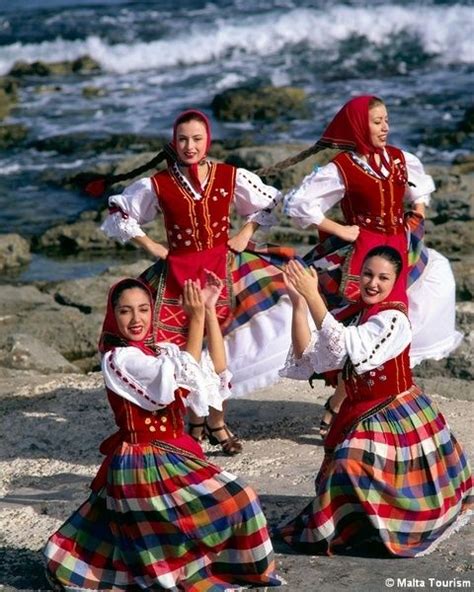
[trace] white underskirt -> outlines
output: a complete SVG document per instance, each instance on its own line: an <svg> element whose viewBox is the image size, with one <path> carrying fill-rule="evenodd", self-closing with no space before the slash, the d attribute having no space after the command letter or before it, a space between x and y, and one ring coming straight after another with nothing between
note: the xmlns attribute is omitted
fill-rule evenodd
<svg viewBox="0 0 474 592"><path fill-rule="evenodd" d="M429 259L422 275L408 290L409 302L409 317L412 324L413 337L410 352L410 359L412 367L427 359L439 360L446 357L460 345L464 335L455 329L455 280L448 259L433 249L428 249Z"/></svg>

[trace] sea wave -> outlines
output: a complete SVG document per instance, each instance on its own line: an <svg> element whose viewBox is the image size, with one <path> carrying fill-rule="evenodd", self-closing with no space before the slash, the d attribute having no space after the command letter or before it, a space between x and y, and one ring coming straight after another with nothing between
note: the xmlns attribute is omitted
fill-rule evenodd
<svg viewBox="0 0 474 592"><path fill-rule="evenodd" d="M222 19L193 26L184 34L154 40L112 44L99 36L92 35L84 39L66 40L59 37L54 40L28 44L17 43L0 47L0 73L7 73L15 61L22 60L29 62L40 60L47 62L62 60L73 60L85 54L97 60L105 71L122 74L142 70L168 69L181 65L205 64L241 55L270 56L283 52L297 52L302 45L319 52L323 61L325 52L336 51L339 45L354 36L363 37L374 47L385 46L398 35L407 34L417 39L424 52L435 57L442 65L474 63L472 47L472 9L468 6L385 6L368 8L337 6L324 11L306 8L294 9L281 13L267 13L259 17L242 17L238 20Z"/></svg>

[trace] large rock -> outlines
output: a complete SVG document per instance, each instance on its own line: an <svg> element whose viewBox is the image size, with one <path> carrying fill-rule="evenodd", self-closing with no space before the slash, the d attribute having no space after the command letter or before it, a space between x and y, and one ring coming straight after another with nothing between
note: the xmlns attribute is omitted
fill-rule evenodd
<svg viewBox="0 0 474 592"><path fill-rule="evenodd" d="M45 309L59 309L52 295L43 292L33 285L20 286L6 285L2 285L0 291L0 309L2 312L2 319L6 316L34 310L41 307Z"/></svg>
<svg viewBox="0 0 474 592"><path fill-rule="evenodd" d="M474 220L458 221L460 220L453 220L436 226L428 231L429 227L427 225L427 232L425 237L425 241L428 247L434 248L447 256L453 256L468 255L473 253L474 239Z"/></svg>
<svg viewBox="0 0 474 592"><path fill-rule="evenodd" d="M5 271L13 268L17 268L28 263L31 259L30 246L29 242L18 234L11 233L9 234L0 235L0 271Z"/></svg>
<svg viewBox="0 0 474 592"><path fill-rule="evenodd" d="M8 337L5 349L0 352L0 365L11 369L22 370L34 370L43 374L58 373L78 373L79 369L68 361L56 350L45 343L28 334L17 333Z"/></svg>
<svg viewBox="0 0 474 592"><path fill-rule="evenodd" d="M474 302L463 302L456 305L456 316L457 326L460 331L464 333L464 339L457 349L451 353L449 357L437 361L433 360L428 360L415 367L414 372L415 376L425 378L434 378L440 376L446 378L453 378L471 381L474 377L474 333L472 329L474 318Z"/></svg>
<svg viewBox="0 0 474 592"><path fill-rule="evenodd" d="M18 99L18 84L13 78L9 77L0 77L0 120L6 117L9 113L12 107L17 103Z"/></svg>
<svg viewBox="0 0 474 592"><path fill-rule="evenodd" d="M224 121L232 121L237 122L257 120L266 121L271 121L304 117L308 115L308 108L306 103L307 97L304 89L293 87L280 87L264 86L260 87L246 86L227 90L215 96L211 104L212 110L217 119Z"/></svg>
<svg viewBox="0 0 474 592"><path fill-rule="evenodd" d="M12 67L9 73L10 76L18 77L29 76L41 77L52 76L63 76L77 73L86 74L97 73L101 71L100 64L88 56L84 56L72 61L47 62L41 61L35 61L30 63L25 61L18 61Z"/></svg>
<svg viewBox="0 0 474 592"><path fill-rule="evenodd" d="M0 291L0 308L2 312L0 319L0 350L8 350L8 339L10 335L19 334L28 334L51 346L69 360L73 360L92 356L96 353L98 337L103 316L99 314L84 314L77 308L69 306L64 306L57 302L53 294L44 293L34 286L19 286L3 285Z"/></svg>
<svg viewBox="0 0 474 592"><path fill-rule="evenodd" d="M456 285L456 298L460 301L470 301L474 299L474 255L469 256L465 255L461 260L451 262L451 266L455 277Z"/></svg>
<svg viewBox="0 0 474 592"><path fill-rule="evenodd" d="M99 228L108 211L105 209L100 211L88 211L82 212L77 222L60 224L47 230L44 234L34 239L34 250L57 252L63 255L85 252L133 251L137 248L130 242L123 244L117 240L108 238L106 234ZM161 216L143 227L149 237L157 241L166 241L166 234Z"/></svg>
<svg viewBox="0 0 474 592"><path fill-rule="evenodd" d="M100 228L98 222L94 220L80 220L71 224L61 224L46 231L37 241L36 248L41 249L59 251L63 254L71 254L86 250L112 250L118 248L122 248L120 243L108 238Z"/></svg>
<svg viewBox="0 0 474 592"><path fill-rule="evenodd" d="M58 303L77 308L85 314L95 313L104 314L106 307L106 301L109 288L116 282L125 277L136 277L153 264L151 260L142 259L134 263L110 267L98 276L51 283L44 287L46 291Z"/></svg>

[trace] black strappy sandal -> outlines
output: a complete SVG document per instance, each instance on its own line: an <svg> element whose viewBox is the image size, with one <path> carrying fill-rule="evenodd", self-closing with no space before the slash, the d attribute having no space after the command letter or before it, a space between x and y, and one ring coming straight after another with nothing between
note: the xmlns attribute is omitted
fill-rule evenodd
<svg viewBox="0 0 474 592"><path fill-rule="evenodd" d="M204 422L200 423L190 423L192 422L188 423L188 433L192 438L198 442L202 442L204 440L205 436L205 424ZM194 435L194 430L200 430L199 435L199 436Z"/></svg>
<svg viewBox="0 0 474 592"><path fill-rule="evenodd" d="M330 414L331 418L329 422L327 422L322 418L319 425L319 430L320 436L324 439L327 435L334 419L338 412L334 411L331 406L330 402L333 396L332 394L326 401L324 405L324 410Z"/></svg>
<svg viewBox="0 0 474 592"><path fill-rule="evenodd" d="M209 444L216 446L220 446L224 454L231 456L238 454L242 451L242 444L236 435L231 435L226 424L225 423L221 426L214 428L210 428L206 422L205 427L205 432L208 438ZM219 431L223 431L227 434L227 438L220 440L212 434Z"/></svg>

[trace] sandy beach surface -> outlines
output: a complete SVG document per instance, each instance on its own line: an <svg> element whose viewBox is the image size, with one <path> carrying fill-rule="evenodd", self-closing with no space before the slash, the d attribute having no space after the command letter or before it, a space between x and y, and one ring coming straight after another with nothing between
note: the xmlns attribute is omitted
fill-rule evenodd
<svg viewBox="0 0 474 592"><path fill-rule="evenodd" d="M0 591L49 589L43 575L41 549L47 538L88 495L88 486L100 463L99 442L113 431L113 422L106 401L100 374L43 376L27 372L2 371L0 378ZM258 491L270 524L274 525L293 515L309 502L314 490L314 477L322 459L323 451L317 428L324 402L330 391L319 383L312 390L306 383L284 380L277 385L254 393L251 397L230 401L229 424L244 440L244 454L231 458L225 457L215 448L205 445L209 457L215 462L244 478ZM377 592L387 590L453 590L474 588L472 538L472 526L467 526L445 541L430 555L415 559L394 559L369 556L307 556L294 554L284 545L276 542L275 547L279 573L287 581L286 592L336 591ZM472 460L473 450L471 411L473 391L442 390L449 397L436 394L436 380L430 382L430 393L446 415L451 426Z"/></svg>

